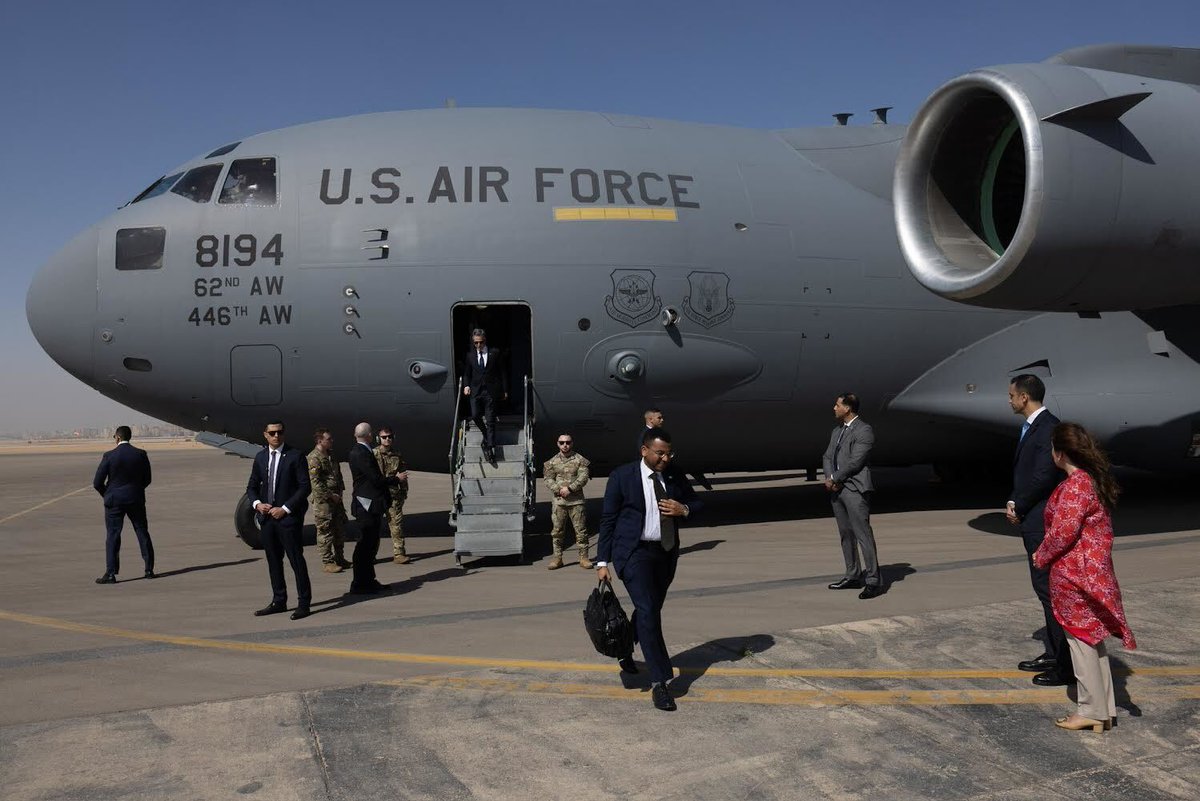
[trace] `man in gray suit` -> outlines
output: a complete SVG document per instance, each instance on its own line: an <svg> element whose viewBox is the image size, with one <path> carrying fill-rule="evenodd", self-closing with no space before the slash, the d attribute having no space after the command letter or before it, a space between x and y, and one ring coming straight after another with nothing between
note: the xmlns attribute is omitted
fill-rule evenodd
<svg viewBox="0 0 1200 801"><path fill-rule="evenodd" d="M825 487L831 494L832 507L838 526L845 563L845 573L842 579L829 585L830 589L862 589L859 599L871 599L883 593L873 532L870 523L870 494L873 490L869 464L874 435L871 426L858 417L859 399L855 394L847 392L838 396L834 406L834 414L839 423L832 433L830 443L823 457Z"/></svg>

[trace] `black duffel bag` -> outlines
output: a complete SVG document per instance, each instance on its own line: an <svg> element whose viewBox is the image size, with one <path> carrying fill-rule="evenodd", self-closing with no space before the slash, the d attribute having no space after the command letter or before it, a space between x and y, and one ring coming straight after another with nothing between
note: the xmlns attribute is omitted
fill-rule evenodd
<svg viewBox="0 0 1200 801"><path fill-rule="evenodd" d="M621 606L609 581L600 581L598 585L591 593L583 611L585 627L597 651L605 656L618 659L630 656L633 650L634 638L633 627Z"/></svg>

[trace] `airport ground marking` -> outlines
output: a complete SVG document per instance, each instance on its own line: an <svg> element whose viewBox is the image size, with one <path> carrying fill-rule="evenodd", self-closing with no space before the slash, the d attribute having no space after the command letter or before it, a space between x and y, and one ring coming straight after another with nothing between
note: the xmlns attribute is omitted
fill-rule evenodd
<svg viewBox="0 0 1200 801"><path fill-rule="evenodd" d="M300 646L154 633L0 610L1 620L84 634L238 653L304 656L405 664L442 665L459 668L518 669L559 673L574 672L611 674L614 670L612 662L581 662L405 653L310 646ZM684 666L678 669L681 675L757 678L835 679L883 679L906 680L939 679L997 680L1027 678L1029 674L1013 670L955 669L762 668L718 667L695 668ZM1182 666L1150 666L1114 670L1114 675L1135 675L1141 677L1183 677L1200 675L1200 665ZM940 691L953 695L955 691Z"/></svg>
<svg viewBox="0 0 1200 801"><path fill-rule="evenodd" d="M29 513L78 494L92 488L91 484L74 490L60 496L43 502L0 519L0 525Z"/></svg>

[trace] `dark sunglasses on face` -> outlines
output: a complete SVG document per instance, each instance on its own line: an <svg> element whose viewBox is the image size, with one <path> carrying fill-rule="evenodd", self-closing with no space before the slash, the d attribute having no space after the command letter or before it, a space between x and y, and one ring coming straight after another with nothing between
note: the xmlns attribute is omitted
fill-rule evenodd
<svg viewBox="0 0 1200 801"><path fill-rule="evenodd" d="M284 432L281 430L277 431L267 431L264 433L268 436L278 436L282 434Z"/></svg>
<svg viewBox="0 0 1200 801"><path fill-rule="evenodd" d="M393 435L380 435L379 439L384 440L389 440L393 439Z"/></svg>
<svg viewBox="0 0 1200 801"><path fill-rule="evenodd" d="M572 444L572 440L560 440L556 443L559 445L568 445Z"/></svg>

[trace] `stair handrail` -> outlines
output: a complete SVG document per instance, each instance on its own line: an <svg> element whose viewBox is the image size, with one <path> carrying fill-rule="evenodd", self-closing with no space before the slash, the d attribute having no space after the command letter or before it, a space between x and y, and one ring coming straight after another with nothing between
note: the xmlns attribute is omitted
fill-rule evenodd
<svg viewBox="0 0 1200 801"><path fill-rule="evenodd" d="M527 373L523 379L523 407L524 427L526 451L525 456L525 499L524 508L527 515L532 512L535 501L536 468L534 463L533 448L533 426L536 416L533 410L533 381Z"/></svg>
<svg viewBox="0 0 1200 801"><path fill-rule="evenodd" d="M455 397L454 412L450 445L448 454L449 472L452 482L451 517L453 518L459 500L460 488L460 467L464 450L464 438L460 429L460 415L463 384L463 377L460 376L457 383L457 389Z"/></svg>

